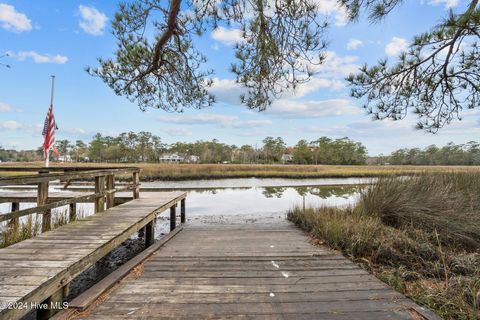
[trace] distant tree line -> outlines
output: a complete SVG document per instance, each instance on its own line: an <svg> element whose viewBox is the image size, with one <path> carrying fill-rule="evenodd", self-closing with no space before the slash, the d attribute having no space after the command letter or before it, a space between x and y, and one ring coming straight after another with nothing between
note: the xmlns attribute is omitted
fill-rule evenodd
<svg viewBox="0 0 480 320"><path fill-rule="evenodd" d="M459 144L449 143L442 147L438 147L435 145L431 145L423 149L417 148L407 148L396 150L389 155L376 157L371 163L376 164L384 164L388 163L394 165L480 165L480 143L473 141L471 141L464 144Z"/></svg>
<svg viewBox="0 0 480 320"><path fill-rule="evenodd" d="M1 147L0 148L0 162L10 161L27 162L32 161L36 161L41 159L41 155L35 150L23 150L19 151L11 149L5 149Z"/></svg>
<svg viewBox="0 0 480 320"><path fill-rule="evenodd" d="M210 141L182 142L177 142L170 144L164 143L160 137L147 131L122 133L117 136L108 136L97 133L89 143L79 140L72 142L68 140L57 140L56 144L60 155L60 161L89 162L158 162L161 156L165 154L178 154L184 156L197 156L200 163L266 163L329 164L344 164L348 165L365 164L367 157L367 150L361 143L353 141L347 138L333 139L322 137L314 141L300 140L294 147L288 147L281 137L266 137L260 146L247 144L240 146L226 144L214 139ZM41 149L30 151L24 151L4 150L0 148L0 161L30 161L41 160Z"/></svg>
<svg viewBox="0 0 480 320"><path fill-rule="evenodd" d="M372 157L367 157L367 150L363 144L347 138L333 139L324 136L310 142L304 139L299 141L293 146L289 147L281 137L267 137L262 140L262 144L253 146L248 144L239 146L226 144L215 139L207 141L164 143L160 137L148 132L136 132L121 133L117 136L108 136L97 133L89 143L79 140L72 142L68 140L57 140L56 144L60 155L59 161L86 162L110 162L114 163L129 162L158 162L161 156L167 154L176 154L184 156L197 156L199 163L218 163L271 164L275 163L349 165L373 164L410 165L480 165L480 143L473 141L462 144L449 143L442 147L431 145L423 149L417 148L405 148L397 150L388 155L383 155ZM0 146L0 161L42 161L42 149L21 151L4 149Z"/></svg>

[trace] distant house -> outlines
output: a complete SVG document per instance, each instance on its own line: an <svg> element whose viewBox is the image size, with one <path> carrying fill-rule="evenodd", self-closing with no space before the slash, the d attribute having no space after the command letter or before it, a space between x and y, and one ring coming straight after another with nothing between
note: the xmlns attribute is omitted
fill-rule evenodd
<svg viewBox="0 0 480 320"><path fill-rule="evenodd" d="M59 156L57 160L60 162L72 162L72 159L70 155L62 155L60 156Z"/></svg>
<svg viewBox="0 0 480 320"><path fill-rule="evenodd" d="M283 154L281 158L281 161L284 163L292 163L294 159L293 160L293 155L291 154Z"/></svg>
<svg viewBox="0 0 480 320"><path fill-rule="evenodd" d="M190 155L185 157L185 162L190 163L196 163L200 161L200 157L195 155Z"/></svg>
<svg viewBox="0 0 480 320"><path fill-rule="evenodd" d="M183 162L185 161L185 157L181 156L176 153L172 153L174 154L162 154L164 155L160 156L159 161L161 162L176 163Z"/></svg>

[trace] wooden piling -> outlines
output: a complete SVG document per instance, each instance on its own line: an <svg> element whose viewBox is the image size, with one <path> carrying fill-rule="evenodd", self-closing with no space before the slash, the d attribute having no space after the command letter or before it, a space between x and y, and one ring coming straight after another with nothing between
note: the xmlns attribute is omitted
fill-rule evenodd
<svg viewBox="0 0 480 320"><path fill-rule="evenodd" d="M76 204L77 203L70 203L69 206L69 221L75 221L77 219Z"/></svg>
<svg viewBox="0 0 480 320"><path fill-rule="evenodd" d="M96 177L95 178L95 193L100 193L104 192L105 188L105 176L98 176ZM102 212L105 210L105 198L104 196L100 196L95 199L95 213Z"/></svg>
<svg viewBox="0 0 480 320"><path fill-rule="evenodd" d="M42 307L37 310L37 320L45 320L49 319L62 309L62 304L66 297L66 293L67 295L69 290L68 285L61 288L52 295L41 303Z"/></svg>
<svg viewBox="0 0 480 320"><path fill-rule="evenodd" d="M145 227L145 241L146 247L150 246L154 243L155 235L155 224L151 220Z"/></svg>
<svg viewBox="0 0 480 320"><path fill-rule="evenodd" d="M186 199L182 199L181 202L181 222L182 224L186 222Z"/></svg>
<svg viewBox="0 0 480 320"><path fill-rule="evenodd" d="M11 219L8 224L11 229L15 230L14 234L16 234L16 229L17 230L18 230L19 224L19 218L18 217ZM19 210L20 203L18 202L12 202L11 205L11 212L14 212Z"/></svg>
<svg viewBox="0 0 480 320"><path fill-rule="evenodd" d="M115 180L114 175L107 175L106 180L106 187L108 191L115 189ZM113 191L112 193L108 193L106 196L106 203L107 209L113 207L115 204L115 194Z"/></svg>
<svg viewBox="0 0 480 320"><path fill-rule="evenodd" d="M38 183L37 192L37 207L42 206L47 204L48 200L48 194L49 182L50 181L46 180ZM41 212L37 213L42 215L42 232L50 231L51 227L51 209ZM50 173L49 172L48 170L47 170L40 170L38 175Z"/></svg>
<svg viewBox="0 0 480 320"><path fill-rule="evenodd" d="M137 171L132 173L133 187L133 199L137 199L139 198L140 188L139 172Z"/></svg>
<svg viewBox="0 0 480 320"><path fill-rule="evenodd" d="M173 231L175 229L176 225L176 205L172 205L174 206L170 207L170 231Z"/></svg>

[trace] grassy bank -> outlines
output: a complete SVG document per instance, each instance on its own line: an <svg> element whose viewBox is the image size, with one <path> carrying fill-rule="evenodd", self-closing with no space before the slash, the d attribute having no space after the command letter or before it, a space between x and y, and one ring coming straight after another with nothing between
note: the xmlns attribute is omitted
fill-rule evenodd
<svg viewBox="0 0 480 320"><path fill-rule="evenodd" d="M0 230L0 249L33 237L41 233L42 223L41 217L37 215L29 215L16 221L12 220L2 223ZM51 228L54 229L71 222L69 216L69 210L60 208L52 211L52 215ZM76 212L77 219L81 219L86 216L85 212L81 209Z"/></svg>
<svg viewBox="0 0 480 320"><path fill-rule="evenodd" d="M375 184L364 188L357 205L346 208L323 207L306 209L296 208L289 212L289 219L309 232L319 241L341 251L346 255L363 266L399 291L407 295L417 302L430 308L446 319L480 319L480 174L426 174L416 175L408 179L391 177L382 178Z"/></svg>
<svg viewBox="0 0 480 320"><path fill-rule="evenodd" d="M375 177L393 175L409 175L421 172L480 172L480 167L470 166L346 166L324 165L268 165L246 164L176 164L142 163L117 164L107 163L80 163L58 164L56 163L51 166L69 166L86 167L97 166L101 167L122 166L137 166L141 168L140 178L142 181L163 180L187 180L210 179L237 178L249 178L253 177L262 178L310 178ZM41 163L5 163L0 165L0 176L13 174L1 171L1 166L41 166Z"/></svg>

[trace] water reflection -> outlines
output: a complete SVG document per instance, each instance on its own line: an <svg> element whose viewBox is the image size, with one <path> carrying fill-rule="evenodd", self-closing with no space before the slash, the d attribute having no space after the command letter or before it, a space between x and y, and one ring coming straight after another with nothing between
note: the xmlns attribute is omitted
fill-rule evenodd
<svg viewBox="0 0 480 320"><path fill-rule="evenodd" d="M302 206L304 202L306 206L319 206L323 205L336 206L341 206L353 203L357 197L360 186L352 185L350 186L329 186L271 187L234 188L214 189L187 190L187 220L192 223L207 224L228 224L262 222L267 223L277 219L284 219L286 211L295 206Z"/></svg>
<svg viewBox="0 0 480 320"><path fill-rule="evenodd" d="M184 189L187 193L187 222L195 224L226 224L249 223L269 223L273 220L284 219L286 211L295 206L319 206L323 205L334 206L341 206L353 203L356 199L361 186L357 184L341 185L336 182L346 182L345 179L337 179L332 185L321 184L313 186L309 185L295 186L240 186L234 183L234 187L225 187L225 181L216 183L224 185L219 188L206 187L208 188ZM168 211L158 217L157 230L158 235L168 232ZM85 216L93 214L93 204L78 204L78 210ZM0 204L0 213L9 212L11 204ZM176 190L182 190L179 185L169 185ZM22 204L21 209L29 207L34 204ZM314 181L305 180L306 185ZM328 179L330 183L334 179ZM257 180L254 184L260 184ZM273 181L267 181L269 185Z"/></svg>
<svg viewBox="0 0 480 320"><path fill-rule="evenodd" d="M306 186L292 187L300 196L311 195L315 195L323 199L327 199L331 197L339 197L347 199L353 194L359 192L361 186L357 185L341 185L339 186ZM289 187L265 187L262 193L267 198L273 198L271 197L281 198L283 194Z"/></svg>

